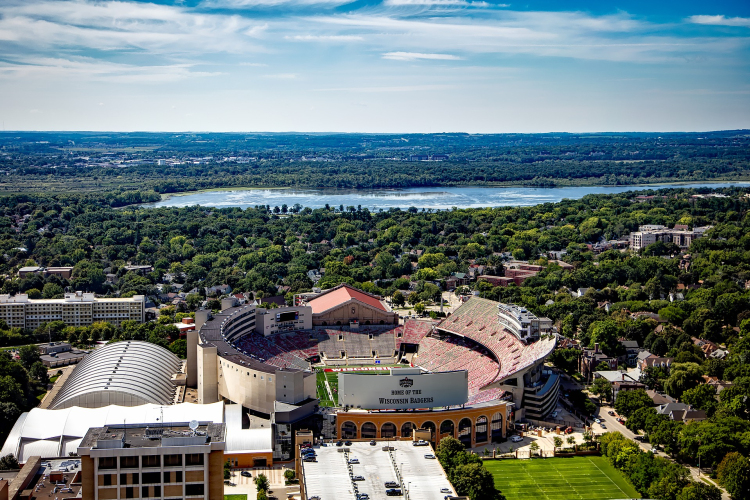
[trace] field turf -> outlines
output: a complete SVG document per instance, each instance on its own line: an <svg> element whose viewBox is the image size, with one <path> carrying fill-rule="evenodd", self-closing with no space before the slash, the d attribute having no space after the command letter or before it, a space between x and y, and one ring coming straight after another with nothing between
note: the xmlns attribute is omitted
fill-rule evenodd
<svg viewBox="0 0 750 500"><path fill-rule="evenodd" d="M493 474L496 487L510 500L604 500L641 498L634 488L621 473L614 468L604 457L582 456L580 457L539 459L525 460L492 460L484 462L485 467Z"/></svg>

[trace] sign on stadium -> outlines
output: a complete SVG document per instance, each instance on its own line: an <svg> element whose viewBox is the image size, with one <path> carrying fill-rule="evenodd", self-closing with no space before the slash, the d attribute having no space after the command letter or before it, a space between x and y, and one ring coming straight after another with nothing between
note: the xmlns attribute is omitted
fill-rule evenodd
<svg viewBox="0 0 750 500"><path fill-rule="evenodd" d="M462 371L435 373L423 373L419 368L392 368L390 375L367 375L352 373L342 373L338 374L339 405L365 409L411 409L430 408L462 405L468 401L468 372Z"/></svg>

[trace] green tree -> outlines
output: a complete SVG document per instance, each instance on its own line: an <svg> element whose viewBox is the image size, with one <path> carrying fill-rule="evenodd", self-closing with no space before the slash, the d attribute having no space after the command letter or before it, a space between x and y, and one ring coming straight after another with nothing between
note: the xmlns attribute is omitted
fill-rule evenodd
<svg viewBox="0 0 750 500"><path fill-rule="evenodd" d="M0 457L0 470L16 470L20 469L19 463L15 456L11 454L5 455L7 456Z"/></svg>
<svg viewBox="0 0 750 500"><path fill-rule="evenodd" d="M258 491L267 491L269 487L269 481L266 475L261 473L254 478L254 482Z"/></svg>
<svg viewBox="0 0 750 500"><path fill-rule="evenodd" d="M404 296L400 290L397 290L393 295L392 299L393 303L396 307L401 307L405 304L405 300Z"/></svg>
<svg viewBox="0 0 750 500"><path fill-rule="evenodd" d="M455 488L458 495L466 495L472 500L503 500L506 498L495 488L493 475L479 463L474 463L457 466L452 483Z"/></svg>
<svg viewBox="0 0 750 500"><path fill-rule="evenodd" d="M56 283L49 282L45 284L42 290L42 297L46 299L62 298L64 291L62 287Z"/></svg>
<svg viewBox="0 0 750 500"><path fill-rule="evenodd" d="M532 457L538 454L539 449L539 445L536 441L532 441L532 442L529 447L530 449L530 457Z"/></svg>
<svg viewBox="0 0 750 500"><path fill-rule="evenodd" d="M48 371L46 366L40 361L33 364L29 370L29 376L37 381L41 384L46 387L49 382Z"/></svg>
<svg viewBox="0 0 750 500"><path fill-rule="evenodd" d="M425 305L421 302L414 305L414 312L420 315L424 313L425 309Z"/></svg>
<svg viewBox="0 0 750 500"><path fill-rule="evenodd" d="M33 364L37 362L41 362L41 358L40 356L39 349L36 345L30 344L32 345L25 345L20 347L18 351L19 356L19 360L22 366L28 370L30 369Z"/></svg>
<svg viewBox="0 0 750 500"><path fill-rule="evenodd" d="M709 416L712 416L718 405L716 398L716 390L714 386L706 384L702 384L693 388L685 390L682 394L681 401L700 409L706 411Z"/></svg>
<svg viewBox="0 0 750 500"><path fill-rule="evenodd" d="M602 397L608 401L612 398L612 387L609 381L604 378L600 377L595 379L593 384L591 385L590 392L598 396L601 404Z"/></svg>
<svg viewBox="0 0 750 500"><path fill-rule="evenodd" d="M555 450L556 450L562 447L563 443L563 439L562 438L558 436L554 436L553 439L554 446Z"/></svg>
<svg viewBox="0 0 750 500"><path fill-rule="evenodd" d="M178 339L169 344L169 350L182 359L186 359L187 355L187 343L185 339Z"/></svg>
<svg viewBox="0 0 750 500"><path fill-rule="evenodd" d="M676 495L676 500L721 500L722 496L721 491L717 487L701 482L697 482L691 481L688 485L684 487L680 493Z"/></svg>
<svg viewBox="0 0 750 500"><path fill-rule="evenodd" d="M643 389L635 389L637 390L619 391L615 403L615 408L618 413L628 418L637 410L640 408L649 407L653 407L653 401Z"/></svg>
<svg viewBox="0 0 750 500"><path fill-rule="evenodd" d="M744 456L737 452L731 452L726 455L717 468L717 477L720 483L727 491L733 500L743 500L747 499L750 492L750 461Z"/></svg>

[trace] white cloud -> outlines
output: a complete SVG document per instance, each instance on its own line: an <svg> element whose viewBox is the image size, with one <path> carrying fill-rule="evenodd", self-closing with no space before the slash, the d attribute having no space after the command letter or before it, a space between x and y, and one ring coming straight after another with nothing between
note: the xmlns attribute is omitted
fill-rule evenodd
<svg viewBox="0 0 750 500"><path fill-rule="evenodd" d="M698 24L711 25L731 26L744 27L750 27L750 18L735 17L729 18L723 15L695 15L688 18L690 22Z"/></svg>
<svg viewBox="0 0 750 500"><path fill-rule="evenodd" d="M207 0L201 4L204 7L214 8L237 9L283 6L287 7L295 5L304 6L319 6L323 5L336 6L350 3L355 0Z"/></svg>
<svg viewBox="0 0 750 500"><path fill-rule="evenodd" d="M466 7L509 7L509 4L490 4L485 1L457 0L385 0L383 4L390 6L423 6Z"/></svg>
<svg viewBox="0 0 750 500"><path fill-rule="evenodd" d="M384 59L404 61L429 60L460 60L461 58L457 56L449 54L431 53L401 52L389 52L382 55Z"/></svg>
<svg viewBox="0 0 750 500"><path fill-rule="evenodd" d="M346 42L353 41L362 41L365 39L361 36L355 35L296 35L292 36L285 36L284 38L288 40L299 41L342 41Z"/></svg>
<svg viewBox="0 0 750 500"><path fill-rule="evenodd" d="M391 86L369 87L346 87L334 88L316 89L317 92L344 92L367 93L380 93L403 92L420 92L438 90L445 90L455 88L453 85L410 85L406 86Z"/></svg>
<svg viewBox="0 0 750 500"><path fill-rule="evenodd" d="M295 79L299 76L298 75L294 73L281 73L277 74L270 74L262 75L264 79L265 78L273 79L286 80L290 80Z"/></svg>

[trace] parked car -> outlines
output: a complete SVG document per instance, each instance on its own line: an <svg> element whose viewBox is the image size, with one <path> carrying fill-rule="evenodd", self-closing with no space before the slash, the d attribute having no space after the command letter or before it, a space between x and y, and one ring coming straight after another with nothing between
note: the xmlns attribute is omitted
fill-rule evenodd
<svg viewBox="0 0 750 500"><path fill-rule="evenodd" d="M448 488L443 488L439 491L442 493L452 493L452 491Z"/></svg>
<svg viewBox="0 0 750 500"><path fill-rule="evenodd" d="M399 483L398 483L394 481L388 481L384 483L385 488L397 488L400 486Z"/></svg>
<svg viewBox="0 0 750 500"><path fill-rule="evenodd" d="M426 459L434 459L436 458L434 454L425 454L424 457Z"/></svg>
<svg viewBox="0 0 750 500"><path fill-rule="evenodd" d="M390 489L386 490L386 495L389 496L399 496L403 495L402 490L400 489Z"/></svg>
<svg viewBox="0 0 750 500"><path fill-rule="evenodd" d="M423 440L413 441L413 446L427 446L430 444L426 441Z"/></svg>
<svg viewBox="0 0 750 500"><path fill-rule="evenodd" d="M351 441L347 441L343 444L345 444L345 446L351 446L352 444L352 442Z"/></svg>
<svg viewBox="0 0 750 500"><path fill-rule="evenodd" d="M600 426L603 429L607 429L607 427L605 423L601 423Z"/></svg>
<svg viewBox="0 0 750 500"><path fill-rule="evenodd" d="M634 438L634 440L642 442L644 441L644 436L639 435L635 435Z"/></svg>
<svg viewBox="0 0 750 500"><path fill-rule="evenodd" d="M312 456L308 456L310 457L304 457L303 460L305 462L317 462L317 461L316 457Z"/></svg>
<svg viewBox="0 0 750 500"><path fill-rule="evenodd" d="M595 418L594 421L595 423L599 423L602 421L598 418Z"/></svg>
<svg viewBox="0 0 750 500"><path fill-rule="evenodd" d="M241 476L246 477L252 477L252 474L248 471L241 471Z"/></svg>
<svg viewBox="0 0 750 500"><path fill-rule="evenodd" d="M361 493L357 495L357 499L360 500L369 500L369 495L366 493Z"/></svg>
<svg viewBox="0 0 750 500"><path fill-rule="evenodd" d="M569 427L565 429L565 434L569 434L573 433L573 428L571 427Z"/></svg>
<svg viewBox="0 0 750 500"><path fill-rule="evenodd" d="M357 475L352 477L352 481L364 481L365 479L364 477L360 475Z"/></svg>
<svg viewBox="0 0 750 500"><path fill-rule="evenodd" d="M523 437L522 437L518 435L515 435L511 437L511 441L514 442L519 442L523 441Z"/></svg>
<svg viewBox="0 0 750 500"><path fill-rule="evenodd" d="M372 446L375 446L376 445L376 441L375 440L371 440L369 444Z"/></svg>
<svg viewBox="0 0 750 500"><path fill-rule="evenodd" d="M350 458L349 460L349 464L358 464L360 463L358 459L359 458Z"/></svg>
<svg viewBox="0 0 750 500"><path fill-rule="evenodd" d="M613 410L609 410L607 413L609 414L607 415L614 416L615 416L615 412Z"/></svg>
<svg viewBox="0 0 750 500"><path fill-rule="evenodd" d="M343 446L344 442L339 440L338 442L337 440L336 446L339 447Z"/></svg>

